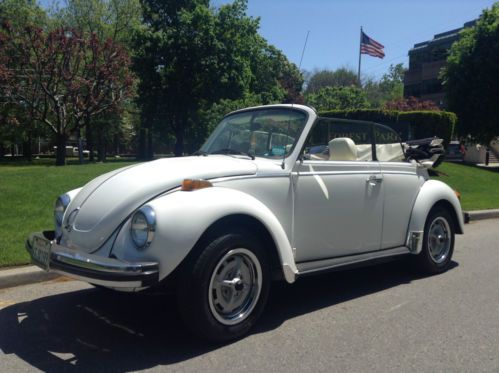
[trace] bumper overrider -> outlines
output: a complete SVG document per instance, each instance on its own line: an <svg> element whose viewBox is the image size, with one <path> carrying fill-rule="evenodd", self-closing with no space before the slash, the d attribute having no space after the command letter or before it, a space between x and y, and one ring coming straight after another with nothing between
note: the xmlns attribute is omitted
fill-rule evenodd
<svg viewBox="0 0 499 373"><path fill-rule="evenodd" d="M159 279L159 268L157 262L129 262L113 258L106 257L80 252L60 245L54 240L54 231L35 232L29 236L26 242L26 248L30 255L34 264L47 271L52 271L93 284L116 288L138 288L147 287L156 284Z"/></svg>

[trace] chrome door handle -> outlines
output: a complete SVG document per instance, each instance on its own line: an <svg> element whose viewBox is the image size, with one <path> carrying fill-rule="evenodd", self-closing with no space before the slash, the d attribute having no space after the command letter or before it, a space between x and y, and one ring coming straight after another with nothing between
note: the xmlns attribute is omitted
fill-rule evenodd
<svg viewBox="0 0 499 373"><path fill-rule="evenodd" d="M366 179L366 183L367 182L374 184L378 182L382 182L383 178L381 175L371 175Z"/></svg>

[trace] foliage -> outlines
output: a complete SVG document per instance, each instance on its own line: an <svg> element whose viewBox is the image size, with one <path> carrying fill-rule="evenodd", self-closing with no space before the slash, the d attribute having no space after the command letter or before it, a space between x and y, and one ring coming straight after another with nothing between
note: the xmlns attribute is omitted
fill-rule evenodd
<svg viewBox="0 0 499 373"><path fill-rule="evenodd" d="M328 87L348 87L354 85L358 85L357 74L353 71L347 68L343 67L336 70L327 70L327 69L316 71L312 73L307 81L307 85L305 94L317 93L322 89Z"/></svg>
<svg viewBox="0 0 499 373"><path fill-rule="evenodd" d="M129 59L127 53L110 39L104 42L100 41L94 33L87 37L76 31L59 28L48 32L38 28L28 27L20 31L6 23L0 41L0 53L8 57L6 64L9 74L4 78L5 95L10 101L31 112L32 119L42 123L55 134L58 148L56 164L61 165L65 163L65 146L68 135L79 128L91 117L107 111L117 110L123 101L130 97L133 91L134 77L129 68Z"/></svg>
<svg viewBox="0 0 499 373"><path fill-rule="evenodd" d="M495 3L491 8L483 11L475 26L462 31L460 40L452 45L447 61L447 66L443 73L444 85L446 90L449 108L457 113L459 119L459 133L463 136L470 135L480 141L487 143L495 136L499 135L499 130L497 123L499 116L499 85L497 81L499 74L499 3Z"/></svg>
<svg viewBox="0 0 499 373"><path fill-rule="evenodd" d="M313 72L309 78L307 82L306 94L316 93L323 88L330 87L348 87L354 85L358 85L357 74L353 71L345 67L343 67L336 70L328 70L326 69Z"/></svg>
<svg viewBox="0 0 499 373"><path fill-rule="evenodd" d="M31 112L8 102L6 95L5 88L0 86L0 156L3 156L5 144L9 147L15 144L23 143L24 155L30 158L31 156L30 152L25 150L30 150L30 140L35 134L35 129L38 135L42 133L33 120ZM48 28L51 24L50 19L45 10L41 7L33 0L0 0L0 25L7 24L15 25L21 30L29 26L36 25L39 27ZM4 81L11 75L7 67L8 56L0 53L0 82Z"/></svg>
<svg viewBox="0 0 499 373"><path fill-rule="evenodd" d="M145 0L143 4L144 25L135 36L134 45L136 49L135 68L141 79L138 102L142 112L141 139L139 143L139 153L151 157L153 133L173 133L176 139L174 152L178 156L183 154L186 133L203 133L204 129L198 128L204 124L195 121L212 105L222 100L239 100L248 95L257 95L265 103L299 100L302 78L295 65L290 63L280 51L270 45L258 34L259 20L246 15L247 0L238 0L215 9L209 7L208 1L196 0L173 1Z"/></svg>
<svg viewBox="0 0 499 373"><path fill-rule="evenodd" d="M389 101L384 104L384 109L387 110L410 111L415 111L419 110L428 111L440 111L440 109L433 101L425 100L421 100L415 97L411 96L407 98L402 98L396 99Z"/></svg>
<svg viewBox="0 0 499 373"><path fill-rule="evenodd" d="M371 107L380 108L387 102L402 99L403 95L403 88L404 86L403 81L405 70L402 63L395 65L390 65L387 74L386 72L378 82L370 78L365 82L363 87L365 91Z"/></svg>
<svg viewBox="0 0 499 373"><path fill-rule="evenodd" d="M0 24L7 22L21 29L23 29L28 26L46 27L50 24L50 20L45 10L37 4L37 1L33 0L0 0Z"/></svg>
<svg viewBox="0 0 499 373"><path fill-rule="evenodd" d="M322 116L349 119L363 120L381 123L390 126L399 131L401 126L406 125L410 126L411 139L418 139L436 136L444 139L447 144L450 141L457 121L457 117L454 113L443 111L411 111L407 112L382 110L335 110L320 113ZM403 140L408 140L403 136Z"/></svg>
<svg viewBox="0 0 499 373"><path fill-rule="evenodd" d="M347 87L340 87L342 86L332 87L331 86L322 88L316 93L312 93L306 96L307 103L315 108L319 111L332 110L337 110L360 109L369 108L369 104L367 100L367 96L363 90L353 86Z"/></svg>
<svg viewBox="0 0 499 373"><path fill-rule="evenodd" d="M74 29L80 32L88 35L95 34L99 39L103 40L110 38L116 42L127 45L131 42L133 31L140 25L141 15L141 8L139 0L64 0L62 8L56 13L55 17L60 27Z"/></svg>

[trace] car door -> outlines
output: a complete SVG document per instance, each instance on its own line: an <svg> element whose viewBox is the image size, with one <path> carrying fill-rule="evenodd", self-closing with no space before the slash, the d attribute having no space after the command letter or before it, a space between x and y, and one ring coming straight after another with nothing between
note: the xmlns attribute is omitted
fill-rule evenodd
<svg viewBox="0 0 499 373"><path fill-rule="evenodd" d="M319 118L310 133L303 156L297 163L293 171L294 199L293 246L296 250L295 257L297 263L350 255L379 250L381 241L383 206L383 179L378 162L373 161L372 153L372 124Z"/></svg>
<svg viewBox="0 0 499 373"><path fill-rule="evenodd" d="M379 162L381 173L383 178L384 200L383 232L382 236L381 248L386 249L401 246L406 243L408 226L412 210L415 200L424 181L424 177L418 173L417 166L413 163L406 161L405 157L398 134L386 126L375 124L373 133L375 138L376 158Z"/></svg>

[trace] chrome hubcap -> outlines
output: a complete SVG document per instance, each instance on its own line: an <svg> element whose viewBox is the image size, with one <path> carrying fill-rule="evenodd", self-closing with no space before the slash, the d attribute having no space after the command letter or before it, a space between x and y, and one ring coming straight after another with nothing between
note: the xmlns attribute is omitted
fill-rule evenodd
<svg viewBox="0 0 499 373"><path fill-rule="evenodd" d="M237 248L230 251L222 257L216 266L211 278L210 282L208 298L211 311L214 317L221 323L227 325L233 325L242 321L248 317L256 305L260 294L262 283L262 272L260 263L257 257L249 250L242 248Z"/></svg>
<svg viewBox="0 0 499 373"><path fill-rule="evenodd" d="M436 263L439 264L445 261L448 257L451 245L451 232L449 224L445 218L441 217L436 217L433 221L430 226L429 230L428 239L428 246L431 259Z"/></svg>

